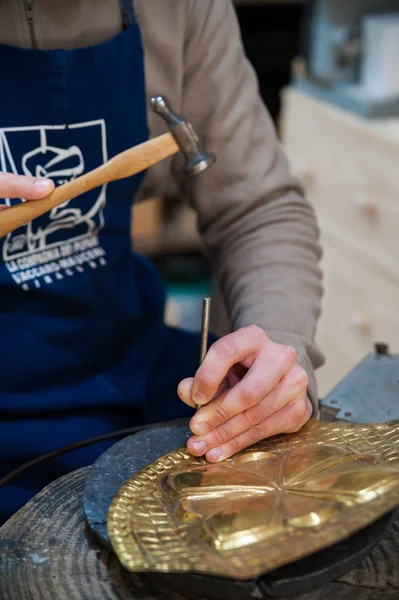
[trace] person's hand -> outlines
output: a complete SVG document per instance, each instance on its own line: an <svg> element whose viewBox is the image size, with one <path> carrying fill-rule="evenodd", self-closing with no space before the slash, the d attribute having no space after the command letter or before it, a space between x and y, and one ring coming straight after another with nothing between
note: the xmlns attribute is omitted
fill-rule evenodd
<svg viewBox="0 0 399 600"><path fill-rule="evenodd" d="M253 325L241 329L222 338L212 345L194 378L182 380L178 388L179 397L189 406L201 406L191 420L190 427L194 435L187 444L190 453L196 456L205 455L208 462L218 462L263 439L281 433L297 432L312 416L312 405L307 395L308 375L297 362L295 350L291 347L272 342L261 328Z"/></svg>
<svg viewBox="0 0 399 600"><path fill-rule="evenodd" d="M52 192L54 188L54 184L52 180L25 176L2 172L0 172L0 198L22 198L26 200L34 200L43 198ZM0 201L0 210L8 209L8 206Z"/></svg>

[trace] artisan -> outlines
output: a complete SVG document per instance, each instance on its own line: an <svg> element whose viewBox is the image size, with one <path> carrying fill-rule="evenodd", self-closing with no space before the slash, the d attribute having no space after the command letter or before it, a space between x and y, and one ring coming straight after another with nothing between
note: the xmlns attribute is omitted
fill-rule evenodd
<svg viewBox="0 0 399 600"><path fill-rule="evenodd" d="M123 151L165 131L165 123L149 109L151 96L164 93L174 108L193 124L205 148L218 156L215 166L190 181L182 176L181 157L161 162L145 174L114 182L60 206L0 240L0 435L2 475L42 453L76 441L134 425L192 415L195 404L202 405L191 421L190 452L219 462L258 440L282 432L296 431L318 413L314 371L323 361L313 339L320 308L321 287L319 234L313 211L290 172L270 118L260 98L255 73L245 57L233 3L227 0L9 0L0 3L0 194L3 210L23 198L32 202ZM190 200L197 213L199 230L229 313L232 333L214 342L198 370L199 336L164 325L165 289L151 261L131 251L131 204L161 194L170 183ZM0 490L0 519L5 520L51 480L94 461L107 446L99 445L67 454Z"/></svg>

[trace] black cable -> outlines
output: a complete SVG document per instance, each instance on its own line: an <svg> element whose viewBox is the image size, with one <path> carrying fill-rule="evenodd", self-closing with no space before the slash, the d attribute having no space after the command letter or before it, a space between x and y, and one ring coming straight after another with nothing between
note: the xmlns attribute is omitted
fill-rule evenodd
<svg viewBox="0 0 399 600"><path fill-rule="evenodd" d="M119 437L133 434L143 430L172 423L187 423L187 420L181 419L177 419L177 420L170 422L155 423L128 428L82 440L57 449L45 454L41 455L12 471L0 479L0 488L4 486L17 477L29 470L46 461L50 460L77 449Z"/></svg>

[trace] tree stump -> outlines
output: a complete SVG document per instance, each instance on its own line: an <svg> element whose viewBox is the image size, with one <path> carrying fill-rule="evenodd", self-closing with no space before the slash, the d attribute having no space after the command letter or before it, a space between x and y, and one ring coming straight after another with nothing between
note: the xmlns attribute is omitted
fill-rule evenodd
<svg viewBox="0 0 399 600"><path fill-rule="evenodd" d="M0 598L6 600L176 600L208 600L211 594L206 591L207 579L201 576L190 577L190 588L184 585L184 578L172 575L162 576L132 574L123 570L112 553L98 541L85 523L82 498L83 488L89 469L85 468L70 474L48 486L5 524L0 530ZM355 569L336 581L312 593L297 596L295 600L365 600L398 599L399 592L399 512L380 542L369 556ZM224 589L220 599L245 600L251 598L265 598L264 590L252 586L250 590L246 582L226 581L220 589ZM198 595L200 589L203 596Z"/></svg>

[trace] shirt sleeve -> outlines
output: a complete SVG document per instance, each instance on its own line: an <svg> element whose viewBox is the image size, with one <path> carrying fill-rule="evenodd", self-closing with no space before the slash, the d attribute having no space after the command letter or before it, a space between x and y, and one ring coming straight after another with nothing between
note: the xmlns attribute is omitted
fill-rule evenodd
<svg viewBox="0 0 399 600"><path fill-rule="evenodd" d="M189 180L181 178L181 165L178 159L174 164L174 177L197 211L199 228L205 248L212 262L233 329L252 324L260 325L272 340L295 347L300 363L309 374L309 395L314 407L314 416L318 416L318 400L314 371L324 361L314 341L315 330L320 311L322 280L319 264L321 253L315 215L299 184L290 174L288 164L277 138L272 121L259 95L257 78L245 55L235 10L230 0L188 0L187 5L184 57L183 101L182 112L192 123L206 149L215 152L218 161L210 170Z"/></svg>

